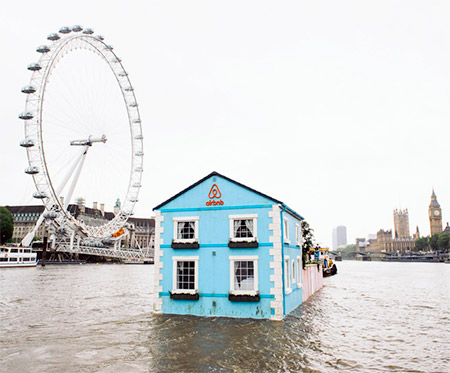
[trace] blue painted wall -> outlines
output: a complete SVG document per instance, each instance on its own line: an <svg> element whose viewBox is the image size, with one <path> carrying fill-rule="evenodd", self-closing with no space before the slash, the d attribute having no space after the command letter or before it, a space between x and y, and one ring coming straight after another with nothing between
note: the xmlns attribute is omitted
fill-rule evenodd
<svg viewBox="0 0 450 373"><path fill-rule="evenodd" d="M269 253L273 246L269 239L272 233L268 225L273 222L268 213L276 202L219 176L212 176L163 206L159 210L164 217L161 249L164 253L160 259L163 264L161 271L164 279L159 282L163 289L159 294L162 298L162 312L170 314L187 314L205 316L249 317L254 318L270 318L273 313L270 303L274 298L270 290L275 284L269 279L274 270L269 267L273 257ZM232 302L227 299L230 288L230 263L229 256L246 256L258 255L258 287L261 298L259 302ZM200 295L199 300L172 300L169 293L173 287L173 256L198 256L198 288ZM228 247L230 224L228 215L243 215L245 214L258 214L257 227L258 248L246 248L232 249ZM173 217L199 216L199 249L171 249L173 235ZM301 249L295 245L295 222L299 223L299 219L284 211L283 216L288 216L291 244L284 246L285 255L289 255L291 261L301 254ZM295 282L292 286L292 292L286 295L285 304L286 314L300 304L302 291ZM205 202L210 201L208 194L214 183L220 188L222 205L207 206Z"/></svg>

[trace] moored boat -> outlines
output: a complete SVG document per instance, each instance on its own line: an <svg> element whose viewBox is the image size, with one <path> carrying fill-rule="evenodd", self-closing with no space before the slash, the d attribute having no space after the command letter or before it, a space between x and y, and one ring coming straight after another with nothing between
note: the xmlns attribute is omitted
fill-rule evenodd
<svg viewBox="0 0 450 373"><path fill-rule="evenodd" d="M28 267L35 267L37 264L37 254L32 252L31 248L24 247L4 246L0 246L0 268L5 268Z"/></svg>

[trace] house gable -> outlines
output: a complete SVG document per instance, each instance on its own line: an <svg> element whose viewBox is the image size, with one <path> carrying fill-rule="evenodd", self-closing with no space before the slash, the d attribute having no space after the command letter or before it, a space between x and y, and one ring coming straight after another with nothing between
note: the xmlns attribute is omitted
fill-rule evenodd
<svg viewBox="0 0 450 373"><path fill-rule="evenodd" d="M275 204L282 204L282 202L277 200L215 172L213 172L204 178L154 208L154 210L168 211L172 210L189 209L215 209L245 206L269 206Z"/></svg>

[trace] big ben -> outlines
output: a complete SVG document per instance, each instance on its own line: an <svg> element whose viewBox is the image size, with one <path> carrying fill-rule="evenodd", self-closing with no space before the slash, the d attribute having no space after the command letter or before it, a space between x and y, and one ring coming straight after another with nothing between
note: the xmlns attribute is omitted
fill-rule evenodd
<svg viewBox="0 0 450 373"><path fill-rule="evenodd" d="M432 235L436 233L442 233L442 218L441 209L436 197L435 193L433 188L431 199L431 202L429 206L428 213L429 211L430 229L430 235Z"/></svg>

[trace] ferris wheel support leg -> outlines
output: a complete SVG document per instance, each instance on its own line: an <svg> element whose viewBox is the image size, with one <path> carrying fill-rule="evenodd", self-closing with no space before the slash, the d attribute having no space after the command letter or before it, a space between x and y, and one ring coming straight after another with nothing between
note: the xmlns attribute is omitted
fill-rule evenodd
<svg viewBox="0 0 450 373"><path fill-rule="evenodd" d="M76 170L74 177L64 204L64 209L67 209L68 206L72 197L74 190L80 176L82 168L83 168L84 162L86 158L86 155L89 149L89 145L85 146L79 164L78 162L78 167Z"/></svg>
<svg viewBox="0 0 450 373"><path fill-rule="evenodd" d="M59 198L59 196L65 187L69 179L70 179L81 160L85 155L86 150L83 148L79 155L76 158L69 170L64 178L56 191L57 194Z"/></svg>
<svg viewBox="0 0 450 373"><path fill-rule="evenodd" d="M28 247L31 243L36 234L37 231L41 225L44 219L44 213L42 213L36 223L32 231L27 234L23 239L21 242L21 246Z"/></svg>
<svg viewBox="0 0 450 373"><path fill-rule="evenodd" d="M75 233L73 230L70 236L70 250L72 253L73 249L74 241Z"/></svg>

